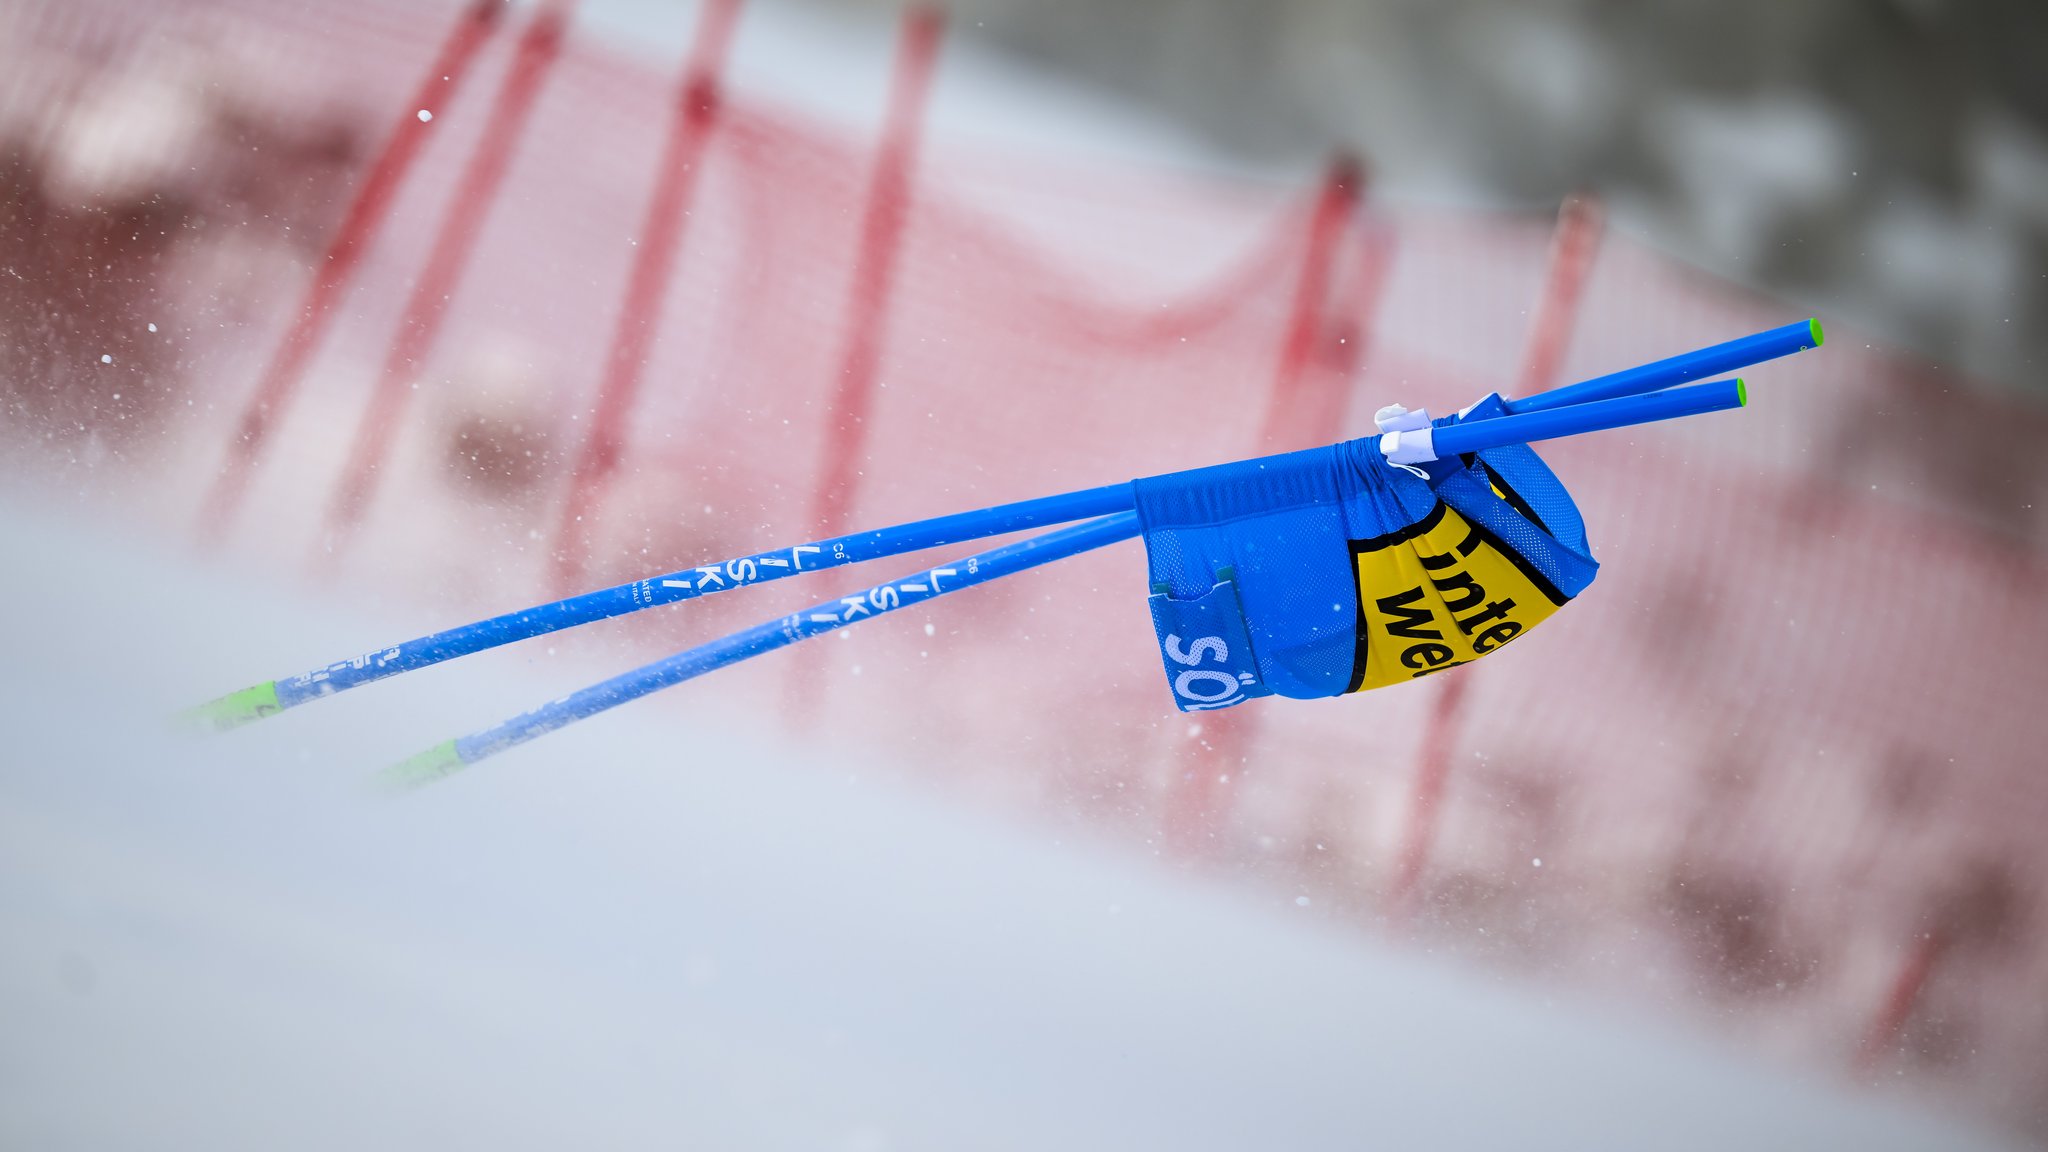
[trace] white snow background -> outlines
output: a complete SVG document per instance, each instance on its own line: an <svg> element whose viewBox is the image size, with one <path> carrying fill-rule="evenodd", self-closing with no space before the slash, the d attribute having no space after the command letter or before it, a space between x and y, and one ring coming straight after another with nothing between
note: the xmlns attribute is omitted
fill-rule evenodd
<svg viewBox="0 0 2048 1152"><path fill-rule="evenodd" d="M5 508L0 602L8 606L0 686L9 738L0 769L0 1147L261 1149L659 1147L778 1149L1990 1148L1989 1139L1735 1052L1367 939L1274 894L1207 881L865 780L857 751L775 744L742 716L684 725L644 703L561 732L419 792L392 797L369 786L376 767L460 729L460 717L501 717L596 676L574 668L452 667L337 697L216 738L173 734L167 717L189 703L280 669L280 657L350 652L409 627L338 614L159 549L19 507Z"/></svg>

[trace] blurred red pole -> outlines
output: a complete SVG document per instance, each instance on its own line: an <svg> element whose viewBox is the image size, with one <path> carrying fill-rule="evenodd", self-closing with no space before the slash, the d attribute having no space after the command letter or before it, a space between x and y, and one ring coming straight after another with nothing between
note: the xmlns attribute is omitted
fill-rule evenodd
<svg viewBox="0 0 2048 1152"><path fill-rule="evenodd" d="M1580 306L1604 229L1604 210L1598 198L1581 193L1567 198L1561 205L1553 234L1546 277L1532 324L1522 369L1514 395L1527 396L1554 387L1565 351L1576 328Z"/></svg>
<svg viewBox="0 0 2048 1152"><path fill-rule="evenodd" d="M567 500L553 543L551 585L559 596L580 590L590 553L590 528L623 454L626 434L680 250L684 225L718 113L723 68L740 9L740 0L708 0L700 10L691 50L678 90L665 150L661 159L593 411L593 418L572 471Z"/></svg>
<svg viewBox="0 0 2048 1152"><path fill-rule="evenodd" d="M1311 373L1325 337L1333 266L1361 195L1362 169L1355 158L1341 152L1331 161L1309 223L1306 249L1259 442L1261 450L1271 452L1309 447L1336 434L1327 413L1330 406L1309 390Z"/></svg>
<svg viewBox="0 0 2048 1152"><path fill-rule="evenodd" d="M903 233L909 217L912 172L916 161L923 113L944 25L944 11L934 6L919 5L906 9L884 131L871 177L849 296L845 340L836 386L826 417L826 439L814 498L813 519L820 537L846 533L859 487L859 469Z"/></svg>
<svg viewBox="0 0 2048 1152"><path fill-rule="evenodd" d="M1907 955L1860 1046L1854 1066L1859 1074L1868 1075L1884 1055L1893 1049L1903 1028L1917 1004L1947 944L1946 934L1940 931L1931 931L1921 936Z"/></svg>
<svg viewBox="0 0 2048 1152"><path fill-rule="evenodd" d="M819 537L848 532L859 489L860 466L903 235L910 215L912 178L919 147L923 117L945 23L944 10L921 3L905 9L884 127L871 173L848 299L843 350L834 391L825 416L825 438L811 512ZM784 696L785 711L792 726L807 726L823 690L823 668L817 661L794 663Z"/></svg>
<svg viewBox="0 0 2048 1152"><path fill-rule="evenodd" d="M345 547L366 508L415 378L425 369L446 317L449 300L458 287L548 72L558 58L575 0L549 0L523 32L509 71L496 96L481 139L459 181L428 258L404 312L339 479L326 517L325 550L338 555Z"/></svg>
<svg viewBox="0 0 2048 1152"><path fill-rule="evenodd" d="M1393 919L1404 920L1412 910L1415 890L1430 856L1452 753L1461 725L1463 703L1471 674L1470 670L1454 670L1436 676L1441 682L1430 716L1421 749L1419 767L1409 815L1398 856L1396 874L1388 895L1387 912Z"/></svg>
<svg viewBox="0 0 2048 1152"><path fill-rule="evenodd" d="M1392 263L1396 239L1386 222L1364 218L1355 241L1351 270L1334 311L1334 321L1324 341L1321 368L1337 381L1334 386L1315 391L1307 406L1313 409L1309 423L1314 444L1334 441L1345 434L1347 411L1356 391L1346 383L1366 367L1376 334L1376 320Z"/></svg>
<svg viewBox="0 0 2048 1152"><path fill-rule="evenodd" d="M1568 197L1560 209L1551 244L1547 271L1532 325L1516 395L1528 395L1552 387L1576 324L1584 292L1603 227L1604 215L1598 201L1587 195ZM1453 747L1462 724L1462 703L1472 669L1449 673L1432 710L1422 746L1415 793L1388 902L1389 916L1404 920L1411 910L1415 891L1430 856Z"/></svg>
<svg viewBox="0 0 2048 1152"><path fill-rule="evenodd" d="M452 30L375 158L317 265L314 279L286 336L273 355L240 418L217 475L201 505L197 528L202 543L220 540L233 520L269 435L301 381L316 348L325 335L347 285L390 212L397 193L432 131L431 123L419 117L421 111L444 117L460 84L507 7L502 0L475 0Z"/></svg>
<svg viewBox="0 0 2048 1152"><path fill-rule="evenodd" d="M1354 332L1369 328L1369 316L1331 315L1333 270L1363 193L1363 168L1354 157L1340 153L1331 160L1310 216L1305 250L1260 437L1261 450L1272 451L1334 441L1339 434L1349 375L1317 371L1335 366L1338 334L1348 342ZM1164 817L1164 838L1169 848L1184 855L1199 855L1229 813L1231 793L1223 788L1241 771L1256 736L1258 719L1251 711L1242 708L1202 714L1190 720L1200 734L1178 751L1179 776L1169 786ZM1368 307L1378 306L1376 246L1367 246L1358 271L1372 282L1351 284L1352 296L1363 290Z"/></svg>

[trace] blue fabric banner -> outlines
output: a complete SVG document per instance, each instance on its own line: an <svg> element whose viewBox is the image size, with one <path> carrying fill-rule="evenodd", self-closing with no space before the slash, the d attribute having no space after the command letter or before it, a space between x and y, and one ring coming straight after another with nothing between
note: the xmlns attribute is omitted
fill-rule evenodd
<svg viewBox="0 0 2048 1152"><path fill-rule="evenodd" d="M1326 697L1402 682L1474 660L1519 637L1589 585L1597 571L1578 510L1560 482L1526 445L1429 465L1428 480L1385 462L1371 438L1326 447L1134 481L1136 506L1147 550L1153 619L1170 688L1183 712L1227 707L1258 696ZM1482 419L1499 400L1491 397L1465 416Z"/></svg>

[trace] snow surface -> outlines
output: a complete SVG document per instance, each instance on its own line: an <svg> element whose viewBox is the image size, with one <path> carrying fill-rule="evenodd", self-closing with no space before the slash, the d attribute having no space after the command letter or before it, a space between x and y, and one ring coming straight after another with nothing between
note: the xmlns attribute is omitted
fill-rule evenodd
<svg viewBox="0 0 2048 1152"><path fill-rule="evenodd" d="M321 703L220 738L171 735L165 714L220 691L389 638L424 621L351 618L164 548L19 505L1 507L0 595L8 607L0 679L8 746L0 771L0 1146L11 1148L709 1147L762 1149L1517 1148L1991 1148L1991 1139L1741 1055L1363 938L1284 895L1233 888L876 783L855 749L777 744L746 717L683 714L650 701L555 735L422 792L393 798L365 787L370 771L402 754L582 683L593 673L533 654L451 666Z"/></svg>

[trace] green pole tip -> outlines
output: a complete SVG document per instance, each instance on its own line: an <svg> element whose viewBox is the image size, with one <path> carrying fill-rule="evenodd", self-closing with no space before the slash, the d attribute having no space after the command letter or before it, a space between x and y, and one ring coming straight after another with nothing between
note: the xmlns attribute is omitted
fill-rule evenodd
<svg viewBox="0 0 2048 1152"><path fill-rule="evenodd" d="M186 727L215 732L226 731L274 714L284 709L278 699L275 681L269 681L224 696L180 714L180 721Z"/></svg>
<svg viewBox="0 0 2048 1152"><path fill-rule="evenodd" d="M1824 342L1824 331L1818 318L1810 318L1808 322L1810 334L1812 341L1812 347L1819 348Z"/></svg>
<svg viewBox="0 0 2048 1152"><path fill-rule="evenodd" d="M1745 382L1739 376L1735 381L1738 401L1738 405L1742 407L1747 407L1747 391Z"/></svg>
<svg viewBox="0 0 2048 1152"><path fill-rule="evenodd" d="M452 774L465 766L456 747L456 741L452 739L434 746L384 770L379 777L385 785L399 789L410 789L420 787Z"/></svg>

